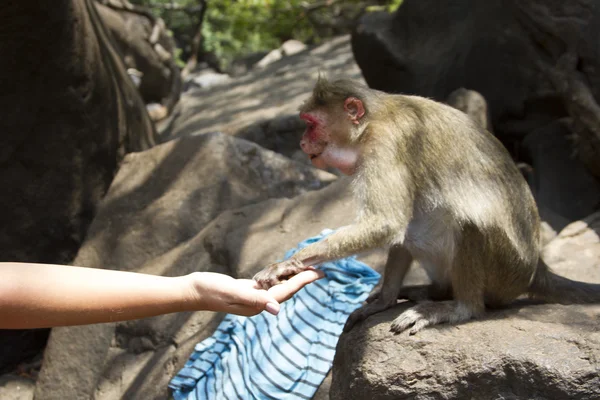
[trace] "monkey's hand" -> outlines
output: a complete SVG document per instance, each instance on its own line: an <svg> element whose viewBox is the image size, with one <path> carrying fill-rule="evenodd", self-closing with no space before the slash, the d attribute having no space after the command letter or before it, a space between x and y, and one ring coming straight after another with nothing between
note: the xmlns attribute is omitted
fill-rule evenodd
<svg viewBox="0 0 600 400"><path fill-rule="evenodd" d="M254 275L253 279L258 282L261 287L266 290L289 279L291 277L301 272L309 269L313 269L313 267L306 267L299 259L291 258L287 260L275 263L269 265L259 272Z"/></svg>

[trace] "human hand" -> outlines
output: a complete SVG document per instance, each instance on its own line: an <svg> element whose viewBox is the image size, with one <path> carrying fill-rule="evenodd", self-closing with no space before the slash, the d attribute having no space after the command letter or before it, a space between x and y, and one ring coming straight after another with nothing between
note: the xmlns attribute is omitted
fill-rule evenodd
<svg viewBox="0 0 600 400"><path fill-rule="evenodd" d="M287 300L306 285L325 276L323 272L315 269L301 272L278 285L272 287L268 290L261 289L259 283L252 279L236 279L224 274L204 272L197 272L186 276L190 279L191 293L189 310L197 310L201 309L231 313L246 316L256 315L265 310L275 315L279 312L281 302Z"/></svg>

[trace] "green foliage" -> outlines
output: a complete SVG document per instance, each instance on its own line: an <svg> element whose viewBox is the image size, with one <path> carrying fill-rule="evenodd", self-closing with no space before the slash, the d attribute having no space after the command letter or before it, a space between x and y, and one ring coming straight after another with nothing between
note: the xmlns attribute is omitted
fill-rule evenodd
<svg viewBox="0 0 600 400"><path fill-rule="evenodd" d="M184 68L186 63L183 61L182 56L183 50L180 48L176 48L174 52L174 56L175 62L179 68L183 69Z"/></svg>
<svg viewBox="0 0 600 400"><path fill-rule="evenodd" d="M211 2L206 15L203 27L204 50L213 52L226 64L235 57L278 47L285 39L294 38L303 41L310 41L314 33L312 27L301 9L299 0L284 1L266 0L221 0Z"/></svg>
<svg viewBox="0 0 600 400"><path fill-rule="evenodd" d="M284 41L292 38L308 43L316 43L330 36L346 32L354 19L366 10L369 11L373 8L394 11L400 6L403 0L212 0L207 0L208 6L202 27L202 45L204 51L214 53L225 67L234 58L257 52L270 50L279 46ZM132 0L132 2L147 6L157 15L163 18L169 27L174 33L178 46L182 47L184 57L189 56L189 45L194 34L194 30L198 23L198 0Z"/></svg>
<svg viewBox="0 0 600 400"><path fill-rule="evenodd" d="M391 13L396 11L400 6L402 4L403 0L391 0L385 5L375 5L367 6L365 10L368 12L382 11L386 11Z"/></svg>

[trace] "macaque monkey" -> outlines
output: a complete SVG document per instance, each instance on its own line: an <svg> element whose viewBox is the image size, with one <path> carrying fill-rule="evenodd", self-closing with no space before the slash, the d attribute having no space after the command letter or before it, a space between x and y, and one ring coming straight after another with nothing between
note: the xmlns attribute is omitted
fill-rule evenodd
<svg viewBox="0 0 600 400"><path fill-rule="evenodd" d="M481 315L487 307L500 307L525 294L547 301L563 303L584 303L600 301L600 286L573 281L554 274L540 258L540 221L536 205L526 182L506 150L496 138L462 112L451 107L422 97L386 94L346 80L331 82L319 77L312 95L300 109L300 117L308 125L299 145L317 168L334 167L353 177L353 192L360 206L356 222L301 250L288 260L269 265L254 277L265 289L294 274L323 262L341 258L382 246L390 246L381 288L370 296L369 303L351 314L344 329L348 331L355 323L396 304L398 299L438 301L419 302L398 316L390 327L395 334L407 330L412 335L427 326L443 323L458 323ZM419 260L433 283L429 285L405 287L402 282L413 260Z"/></svg>

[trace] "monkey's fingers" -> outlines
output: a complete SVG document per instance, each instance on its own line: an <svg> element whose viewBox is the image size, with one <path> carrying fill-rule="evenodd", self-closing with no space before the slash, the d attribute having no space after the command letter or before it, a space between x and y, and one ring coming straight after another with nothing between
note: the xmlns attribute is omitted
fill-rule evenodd
<svg viewBox="0 0 600 400"><path fill-rule="evenodd" d="M288 280L284 281L277 285L271 287L268 291L279 303L287 300L306 285L324 277L325 275L323 271L313 269L297 273L299 274L293 276Z"/></svg>
<svg viewBox="0 0 600 400"><path fill-rule="evenodd" d="M267 290L272 287L288 280L299 273L308 269L315 269L311 267L305 267L301 261L292 258L281 262L271 264L255 275L253 279L257 281L263 289Z"/></svg>

